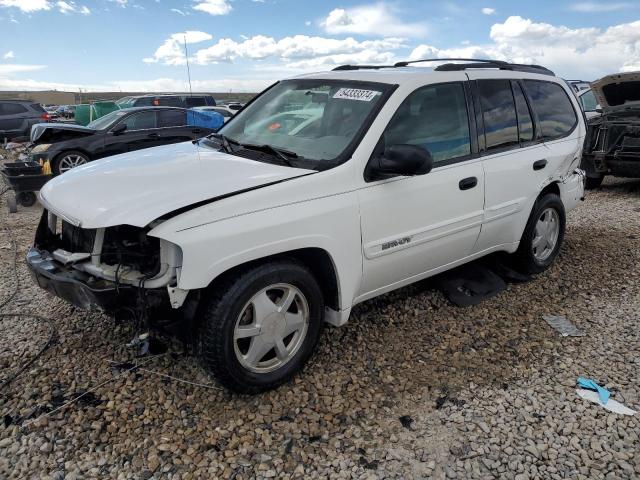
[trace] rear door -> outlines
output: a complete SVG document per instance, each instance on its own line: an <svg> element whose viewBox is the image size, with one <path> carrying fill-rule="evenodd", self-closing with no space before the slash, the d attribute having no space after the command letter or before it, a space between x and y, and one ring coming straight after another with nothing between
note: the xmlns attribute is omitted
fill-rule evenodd
<svg viewBox="0 0 640 480"><path fill-rule="evenodd" d="M29 115L29 109L24 105L17 102L0 102L0 132L5 131L14 133L17 131L23 132L27 127L27 119Z"/></svg>
<svg viewBox="0 0 640 480"><path fill-rule="evenodd" d="M186 110L178 109L158 110L158 132L161 144L168 144L181 142L196 139L201 130L196 127L191 127L187 125L187 117Z"/></svg>

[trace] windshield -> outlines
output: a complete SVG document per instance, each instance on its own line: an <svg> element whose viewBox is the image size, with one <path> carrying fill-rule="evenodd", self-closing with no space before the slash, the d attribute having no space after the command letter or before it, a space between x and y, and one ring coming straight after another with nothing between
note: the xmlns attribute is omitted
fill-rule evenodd
<svg viewBox="0 0 640 480"><path fill-rule="evenodd" d="M579 96L579 98L584 111L587 112L595 111L599 107L593 91L589 90Z"/></svg>
<svg viewBox="0 0 640 480"><path fill-rule="evenodd" d="M323 162L334 160L347 150L365 124L371 121L368 116L382 100L384 93L393 86L379 83L333 80L306 80L286 80L268 90L242 111L220 131L228 140L239 144L268 146L285 151L302 159Z"/></svg>
<svg viewBox="0 0 640 480"><path fill-rule="evenodd" d="M104 130L109 128L117 121L123 116L126 115L127 112L121 110L112 112L89 123L86 127L98 130Z"/></svg>

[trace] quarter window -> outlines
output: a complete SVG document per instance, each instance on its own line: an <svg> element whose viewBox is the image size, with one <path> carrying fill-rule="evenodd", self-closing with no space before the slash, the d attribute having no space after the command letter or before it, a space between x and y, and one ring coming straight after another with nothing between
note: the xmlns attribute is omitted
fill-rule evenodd
<svg viewBox="0 0 640 480"><path fill-rule="evenodd" d="M465 94L461 83L450 83L424 87L417 90L409 95L400 106L384 132L383 137L385 147L397 144L409 144L422 147L430 152L435 164L456 158L466 156L471 154L469 125Z"/></svg>
<svg viewBox="0 0 640 480"><path fill-rule="evenodd" d="M532 118L530 111L523 93L519 84L515 82L512 83L518 119L518 124L519 138L520 142L528 142L533 140L534 136L534 130Z"/></svg>
<svg viewBox="0 0 640 480"><path fill-rule="evenodd" d="M484 123L484 128L487 150L494 150L512 146L519 145L518 127L516 111L514 100L509 80L478 80L478 87Z"/></svg>
<svg viewBox="0 0 640 480"><path fill-rule="evenodd" d="M589 112L596 111L598 107L598 103L592 90L588 90L578 97L581 103L582 107L585 112Z"/></svg>
<svg viewBox="0 0 640 480"><path fill-rule="evenodd" d="M571 102L566 92L560 85L550 82L531 80L525 80L524 84L532 104L532 108L537 115L540 125L542 135L545 140L551 140L563 137L573 130L577 122L576 114Z"/></svg>

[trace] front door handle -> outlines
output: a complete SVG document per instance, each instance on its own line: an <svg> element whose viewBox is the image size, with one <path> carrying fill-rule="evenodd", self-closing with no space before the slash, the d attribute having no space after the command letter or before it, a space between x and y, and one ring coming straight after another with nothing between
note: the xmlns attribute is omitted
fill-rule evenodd
<svg viewBox="0 0 640 480"><path fill-rule="evenodd" d="M533 163L533 170L537 171L545 168L547 164L547 160L545 159L541 159L543 160L538 160Z"/></svg>
<svg viewBox="0 0 640 480"><path fill-rule="evenodd" d="M151 133L147 135L149 136L147 137L152 138L159 138L159 134L155 133Z"/></svg>
<svg viewBox="0 0 640 480"><path fill-rule="evenodd" d="M477 177L469 177L461 180L460 179L459 186L460 190L467 190L473 188L477 185L478 181Z"/></svg>

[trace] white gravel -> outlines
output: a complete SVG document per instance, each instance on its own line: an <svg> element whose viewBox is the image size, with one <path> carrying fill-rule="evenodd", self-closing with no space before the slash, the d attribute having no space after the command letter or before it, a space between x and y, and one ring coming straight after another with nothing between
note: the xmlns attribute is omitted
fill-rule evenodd
<svg viewBox="0 0 640 480"><path fill-rule="evenodd" d="M613 391L613 397L640 411L640 274L640 180L609 180L569 216L565 244L554 268L525 285L513 285L496 297L472 308L455 308L425 282L359 305L345 328L326 328L311 364L292 383L270 393L248 397L182 383L150 372L160 372L204 384L212 382L193 359L176 354L150 359L143 370L114 369L109 361L136 361L124 344L131 339L132 330L101 315L80 311L34 287L22 262L41 210L37 205L10 216L2 205L0 223L14 230L19 249L19 295L2 312L30 311L53 317L58 333L54 345L0 395L0 413L8 425L0 423L0 478L78 479L83 478L358 478L557 478L612 479L640 477L640 416L616 416L574 395L577 376L592 377ZM0 381L45 343L48 329L38 321L25 317L18 319L0 319ZM13 288L11 243L4 231L0 237L0 304ZM541 319L542 315L564 315L587 335L562 338ZM75 404L34 423L32 419L95 387Z"/></svg>

